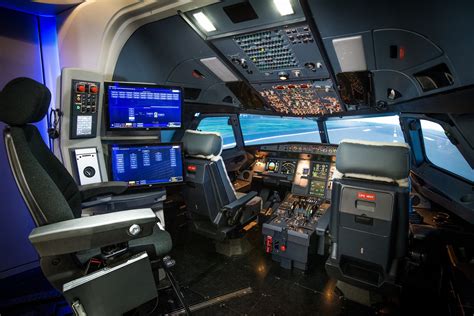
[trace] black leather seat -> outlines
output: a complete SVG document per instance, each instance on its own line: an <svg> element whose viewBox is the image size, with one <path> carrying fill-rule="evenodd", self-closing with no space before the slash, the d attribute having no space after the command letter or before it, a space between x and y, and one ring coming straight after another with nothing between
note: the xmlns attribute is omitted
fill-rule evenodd
<svg viewBox="0 0 474 316"><path fill-rule="evenodd" d="M408 145L396 143L363 142L351 140L343 140L337 149L336 171L333 183L330 230L331 239L331 253L326 263L326 270L330 276L360 288L383 292L391 292L399 289L397 279L399 269L407 252L408 234L408 221L410 206L410 183L409 179L410 165L410 150Z"/></svg>
<svg viewBox="0 0 474 316"><path fill-rule="evenodd" d="M115 194L123 192L125 187L123 183L107 184L102 188L97 185L79 188L69 173L45 144L37 128L32 124L41 120L47 113L51 97L49 90L43 85L31 79L25 78L17 78L8 83L0 93L0 120L8 125L4 131L4 136L7 154L14 177L29 210L37 226L30 235L30 240L40 255L41 268L47 278L57 289L62 290L63 284L84 275L85 265L91 257L101 253L118 254L107 259L123 257L145 251L152 261L160 259L171 250L172 244L169 233L160 228L158 219L152 209L139 209L85 217L81 217L83 197L91 198L98 194L110 193Z"/></svg>
<svg viewBox="0 0 474 316"><path fill-rule="evenodd" d="M187 207L192 219L192 225L195 231L212 239L221 240L238 236L240 228L256 218L262 207L262 199L257 196L257 192L239 193L235 191L227 173L224 163L221 156L223 144L220 134L187 130L182 139L185 153L186 185L184 193Z"/></svg>

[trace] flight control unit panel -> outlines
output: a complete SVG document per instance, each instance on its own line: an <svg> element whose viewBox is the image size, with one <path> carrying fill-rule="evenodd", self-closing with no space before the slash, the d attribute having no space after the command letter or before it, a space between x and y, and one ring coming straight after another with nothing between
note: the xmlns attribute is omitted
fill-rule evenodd
<svg viewBox="0 0 474 316"><path fill-rule="evenodd" d="M289 143L285 144L260 146L256 154L258 158L254 166L254 173L270 181L277 179L276 185L286 182L291 187L290 191L267 222L263 224L263 233L266 252L272 255L273 260L280 262L281 267L289 269L294 267L305 271L308 267L310 255L321 251L317 230L322 221L328 220L330 202L337 146L331 145Z"/></svg>

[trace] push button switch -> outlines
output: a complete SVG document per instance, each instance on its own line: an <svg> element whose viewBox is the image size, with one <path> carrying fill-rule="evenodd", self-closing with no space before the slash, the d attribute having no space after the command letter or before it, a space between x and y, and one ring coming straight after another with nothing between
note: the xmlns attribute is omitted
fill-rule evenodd
<svg viewBox="0 0 474 316"><path fill-rule="evenodd" d="M86 90L86 88L84 84L78 84L76 87L76 91L82 93L84 93Z"/></svg>

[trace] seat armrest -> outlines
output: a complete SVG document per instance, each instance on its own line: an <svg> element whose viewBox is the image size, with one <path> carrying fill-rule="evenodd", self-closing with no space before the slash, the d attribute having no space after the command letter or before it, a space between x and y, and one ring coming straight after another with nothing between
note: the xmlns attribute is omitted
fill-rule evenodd
<svg viewBox="0 0 474 316"><path fill-rule="evenodd" d="M324 214L318 219L316 227L316 232L318 236L324 236L326 231L329 226L331 215L331 208L328 208Z"/></svg>
<svg viewBox="0 0 474 316"><path fill-rule="evenodd" d="M137 209L100 215L79 218L42 226L36 228L29 234L29 239L41 257L65 254L111 245L150 235L158 220L152 209ZM139 225L141 230L139 233L134 236L128 231L133 224Z"/></svg>
<svg viewBox="0 0 474 316"><path fill-rule="evenodd" d="M126 191L128 187L128 183L121 181L111 181L107 182L98 183L83 185L79 186L79 190L81 195L81 200L86 201L92 198L105 195L117 195L122 193Z"/></svg>
<svg viewBox="0 0 474 316"><path fill-rule="evenodd" d="M257 196L257 192L253 191L252 191L248 193L234 201L224 206L223 209L227 210L232 211L241 207L248 203L248 202L256 196Z"/></svg>

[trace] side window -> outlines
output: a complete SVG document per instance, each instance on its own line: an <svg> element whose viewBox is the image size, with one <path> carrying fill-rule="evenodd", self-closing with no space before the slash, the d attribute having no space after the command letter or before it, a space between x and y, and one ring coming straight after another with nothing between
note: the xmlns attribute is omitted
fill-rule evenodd
<svg viewBox="0 0 474 316"><path fill-rule="evenodd" d="M236 147L236 142L234 133L233 128L231 124L229 124L229 116L217 116L215 117L206 117L201 120L197 128L200 131L211 132L215 132L220 134L223 139L223 149L228 149Z"/></svg>
<svg viewBox="0 0 474 316"><path fill-rule="evenodd" d="M455 145L453 145L446 135L442 126L437 123L426 120L420 120L423 136L424 147L427 159L433 164L441 168L474 182L474 169L472 169Z"/></svg>

